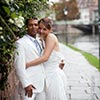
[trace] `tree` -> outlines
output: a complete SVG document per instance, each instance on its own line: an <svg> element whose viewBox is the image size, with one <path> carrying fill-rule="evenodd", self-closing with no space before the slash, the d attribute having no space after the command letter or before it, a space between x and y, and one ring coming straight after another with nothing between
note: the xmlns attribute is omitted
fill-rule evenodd
<svg viewBox="0 0 100 100"><path fill-rule="evenodd" d="M59 20L64 20L62 19L66 20L70 20L77 19L79 16L79 12L76 0L72 0L68 1L62 0L62 2L56 3L54 4L52 8L55 10L56 14L56 19ZM67 15L64 15L64 11L65 7L67 9L68 13Z"/></svg>

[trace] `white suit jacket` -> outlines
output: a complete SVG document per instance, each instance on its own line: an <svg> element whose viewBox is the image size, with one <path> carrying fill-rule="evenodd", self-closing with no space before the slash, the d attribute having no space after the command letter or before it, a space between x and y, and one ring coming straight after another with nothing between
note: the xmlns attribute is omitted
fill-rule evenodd
<svg viewBox="0 0 100 100"><path fill-rule="evenodd" d="M31 84L36 87L36 90L33 92L41 92L43 90L44 86L44 81L45 77L44 68L42 64L37 65L33 67L31 67L27 69L26 68L26 62L32 61L33 60L39 57L38 51L37 50L32 41L25 35L26 36L24 36L15 43L16 45L15 57L14 64L16 72L17 75L19 80L21 83L23 88L24 88Z"/></svg>

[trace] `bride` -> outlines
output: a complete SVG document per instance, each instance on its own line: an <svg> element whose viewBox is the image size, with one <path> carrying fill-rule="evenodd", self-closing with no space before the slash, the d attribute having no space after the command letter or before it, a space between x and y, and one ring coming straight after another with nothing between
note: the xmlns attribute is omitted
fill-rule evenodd
<svg viewBox="0 0 100 100"><path fill-rule="evenodd" d="M46 100L67 100L66 94L65 92L66 82L66 78L64 72L59 67L59 63L61 62L62 58L62 54L60 53L59 44L58 40L55 35L51 33L52 27L51 27L52 25L51 20L48 18L44 18L40 20L39 19L38 26L39 24L39 28L38 30L41 37L45 43L45 47L41 56L41 57L38 58L27 63L26 66L28 68L33 67L33 66L38 64L43 63L44 65L46 76L46 89L45 87L46 95Z"/></svg>

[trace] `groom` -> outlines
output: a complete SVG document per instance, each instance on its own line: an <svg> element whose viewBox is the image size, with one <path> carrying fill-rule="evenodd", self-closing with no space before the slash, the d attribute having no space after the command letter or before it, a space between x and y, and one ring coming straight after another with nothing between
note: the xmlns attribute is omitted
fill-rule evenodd
<svg viewBox="0 0 100 100"><path fill-rule="evenodd" d="M17 75L20 82L19 87L19 91L21 99L22 100L36 100L34 99L37 97L38 97L38 98L39 99L35 99L37 100L45 100L44 89L44 81L45 79L44 68L42 64L37 65L33 67L31 67L27 69L26 68L26 62L32 61L34 59L38 58L40 56L41 48L41 47L36 40L36 36L38 27L38 19L36 18L34 18L26 20L26 24L28 31L29 32L20 39L15 42L16 46L15 55L14 64L16 72ZM40 95L42 96L37 96L39 95ZM43 98L39 98L40 97L41 97Z"/></svg>

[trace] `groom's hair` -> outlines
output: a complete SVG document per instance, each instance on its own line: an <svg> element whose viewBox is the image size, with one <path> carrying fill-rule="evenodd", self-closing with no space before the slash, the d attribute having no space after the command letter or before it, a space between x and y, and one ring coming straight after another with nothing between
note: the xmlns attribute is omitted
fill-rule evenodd
<svg viewBox="0 0 100 100"><path fill-rule="evenodd" d="M37 17L34 17L26 19L25 24L26 25L28 25L29 20L33 19L34 20L38 20L38 18Z"/></svg>

